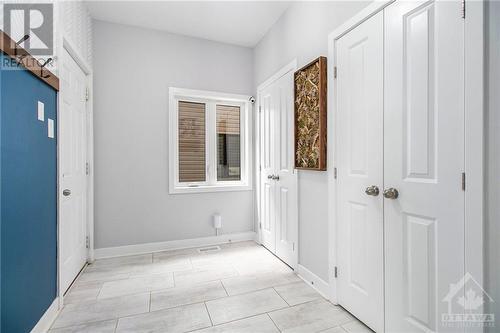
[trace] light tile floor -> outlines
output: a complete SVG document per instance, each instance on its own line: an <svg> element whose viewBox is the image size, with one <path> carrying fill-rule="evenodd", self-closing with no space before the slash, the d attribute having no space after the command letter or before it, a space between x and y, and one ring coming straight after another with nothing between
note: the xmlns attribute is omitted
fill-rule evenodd
<svg viewBox="0 0 500 333"><path fill-rule="evenodd" d="M142 255L99 260L88 266L74 284L65 298L65 305L54 323L50 333L59 333L190 332L216 333L225 332L248 333L286 332L363 333L371 331L342 308L331 304L294 274L292 270L265 249L253 242L241 242L220 245L220 252L200 253L195 249L178 250Z"/></svg>

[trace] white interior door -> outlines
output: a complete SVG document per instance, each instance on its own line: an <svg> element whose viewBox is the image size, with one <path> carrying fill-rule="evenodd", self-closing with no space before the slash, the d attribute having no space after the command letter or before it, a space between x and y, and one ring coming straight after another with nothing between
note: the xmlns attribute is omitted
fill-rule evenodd
<svg viewBox="0 0 500 333"><path fill-rule="evenodd" d="M298 237L297 190L297 174L294 169L294 103L293 72L289 71L283 76L275 82L276 91L275 92L278 106L275 113L276 119L276 152L275 157L276 173L277 177L275 177L276 195L275 209L276 213L276 255L285 262L292 267L296 267L297 262L296 245L295 243Z"/></svg>
<svg viewBox="0 0 500 333"><path fill-rule="evenodd" d="M86 246L86 199L87 195L86 176L86 149L87 145L86 116L86 76L68 52L64 49L61 65L60 116L60 135L59 139L60 151L60 176L61 182L59 187L60 207L60 233L59 237L61 262L61 276L60 287L65 292L85 264L87 255Z"/></svg>
<svg viewBox="0 0 500 333"><path fill-rule="evenodd" d="M275 217L276 187L276 183L272 178L274 175L276 167L275 163L276 145L276 126L275 115L277 102L275 92L277 88L273 85L269 85L259 93L260 137L260 183L260 220L261 242L269 251L275 253L276 249L276 221Z"/></svg>
<svg viewBox="0 0 500 333"><path fill-rule="evenodd" d="M459 332L464 329L456 326L446 327L441 320L441 315L448 313L448 303L444 300L450 290L450 283L458 283L464 275L464 192L461 185L464 155L464 21L461 17L461 2L457 1L406 2L402 0L387 7L385 15L385 105L384 168L385 188L396 188L399 193L398 199L385 199L386 332ZM457 290L452 299L452 313L460 313L460 307L457 303L464 290Z"/></svg>
<svg viewBox="0 0 500 333"><path fill-rule="evenodd" d="M337 250L338 276L337 280L338 302L375 331L382 332L384 328L383 275L383 199L376 189L382 189L383 183L383 14L381 11L339 39L336 44L337 78L337 160Z"/></svg>
<svg viewBox="0 0 500 333"><path fill-rule="evenodd" d="M290 70L267 86L259 92L260 114L260 147L261 169L260 175L261 183L260 191L261 205L261 241L264 246L289 265L295 268L297 264L298 213L297 196L297 175L294 169L294 142L293 129L294 110L293 103L293 71Z"/></svg>

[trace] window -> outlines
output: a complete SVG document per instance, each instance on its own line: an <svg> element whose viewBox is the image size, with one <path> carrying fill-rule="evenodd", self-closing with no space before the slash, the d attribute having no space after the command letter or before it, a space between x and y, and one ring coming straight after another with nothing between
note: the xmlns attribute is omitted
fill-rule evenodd
<svg viewBox="0 0 500 333"><path fill-rule="evenodd" d="M178 102L178 124L179 172L179 182L204 182L206 179L205 167L206 163L206 149L205 143L206 139L205 130L205 104L181 101Z"/></svg>
<svg viewBox="0 0 500 333"><path fill-rule="evenodd" d="M217 131L217 181L241 180L241 160L240 137L240 107L238 106L216 105Z"/></svg>
<svg viewBox="0 0 500 333"><path fill-rule="evenodd" d="M251 190L250 169L251 150L249 146L251 142L249 126L249 118L250 104L247 96L181 89L177 88L169 88L169 95L169 139L169 167L170 193L178 193L222 191Z"/></svg>

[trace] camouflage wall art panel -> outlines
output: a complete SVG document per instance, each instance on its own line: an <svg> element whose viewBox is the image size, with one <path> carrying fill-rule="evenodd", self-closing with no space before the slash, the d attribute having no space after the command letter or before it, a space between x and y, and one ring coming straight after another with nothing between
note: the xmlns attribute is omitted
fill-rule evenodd
<svg viewBox="0 0 500 333"><path fill-rule="evenodd" d="M294 73L294 97L295 119L295 168L300 169L315 170L322 171L326 170L327 118L327 74L326 57L319 57Z"/></svg>

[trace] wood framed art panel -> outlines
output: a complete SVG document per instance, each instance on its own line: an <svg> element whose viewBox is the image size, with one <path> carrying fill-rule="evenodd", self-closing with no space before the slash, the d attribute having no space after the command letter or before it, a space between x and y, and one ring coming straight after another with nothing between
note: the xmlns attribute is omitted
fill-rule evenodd
<svg viewBox="0 0 500 333"><path fill-rule="evenodd" d="M294 108L295 148L294 163L296 169L322 171L327 170L327 58L322 56L314 60L295 72L294 77Z"/></svg>

